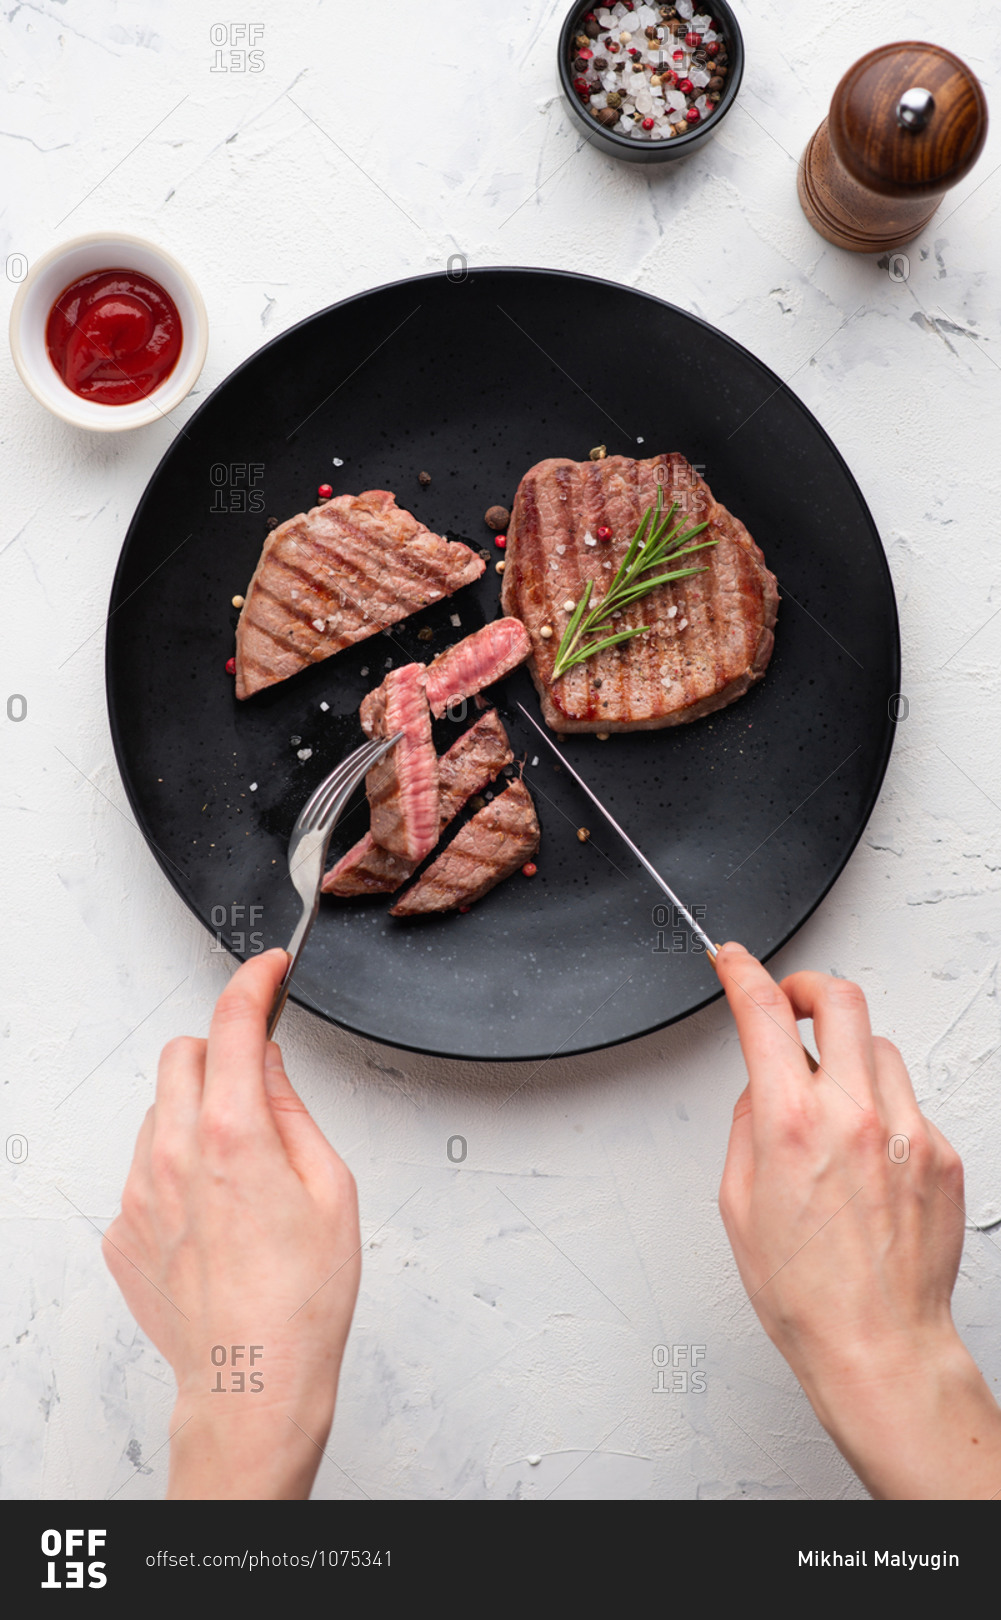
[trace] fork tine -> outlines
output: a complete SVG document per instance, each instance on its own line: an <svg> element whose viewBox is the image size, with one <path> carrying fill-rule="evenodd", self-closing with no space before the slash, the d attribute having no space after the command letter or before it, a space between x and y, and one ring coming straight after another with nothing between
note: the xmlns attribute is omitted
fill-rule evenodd
<svg viewBox="0 0 1001 1620"><path fill-rule="evenodd" d="M296 831L307 832L316 830L329 818L337 800L343 802L370 768L397 742L402 734L398 734L390 739L375 739L361 746L321 782L300 815Z"/></svg>

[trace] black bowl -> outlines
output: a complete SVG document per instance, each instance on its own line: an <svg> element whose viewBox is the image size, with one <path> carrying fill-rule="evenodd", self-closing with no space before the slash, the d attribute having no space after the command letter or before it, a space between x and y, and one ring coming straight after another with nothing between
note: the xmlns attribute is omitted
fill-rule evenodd
<svg viewBox="0 0 1001 1620"><path fill-rule="evenodd" d="M570 9L560 33L557 64L559 79L572 121L577 124L588 141L605 154L627 161L651 164L671 161L690 155L699 145L712 138L736 100L743 73L745 54L742 34L735 14L728 0L712 0L711 13L722 25L729 54L729 72L726 86L716 111L706 122L696 126L688 133L665 140L637 140L604 128L586 111L574 89L570 63L570 44L587 13L597 9L592 0L578 1Z"/></svg>

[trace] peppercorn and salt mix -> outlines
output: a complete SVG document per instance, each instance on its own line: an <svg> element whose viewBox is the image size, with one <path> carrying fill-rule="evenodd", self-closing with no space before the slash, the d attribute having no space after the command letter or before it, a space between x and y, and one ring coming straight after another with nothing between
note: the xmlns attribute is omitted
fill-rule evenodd
<svg viewBox="0 0 1001 1620"><path fill-rule="evenodd" d="M697 9L694 0L678 0L676 5L635 4L633 0L619 0L611 7L598 7L584 14L570 48L574 89L587 109L603 127L639 140L666 140L686 133L712 116L721 100L729 71L727 42L716 19Z"/></svg>

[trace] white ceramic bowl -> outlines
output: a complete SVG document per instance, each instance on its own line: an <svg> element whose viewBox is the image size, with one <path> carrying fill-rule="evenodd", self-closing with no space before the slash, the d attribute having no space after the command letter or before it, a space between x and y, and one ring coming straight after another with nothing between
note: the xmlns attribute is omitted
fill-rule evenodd
<svg viewBox="0 0 1001 1620"><path fill-rule="evenodd" d="M203 368L208 342L207 312L199 290L182 266L166 250L138 237L111 231L81 236L56 247L34 262L17 292L11 312L9 333L11 352L19 374L30 392L55 415L77 426L103 433L136 428L161 419L189 393ZM49 357L44 337L51 308L65 288L84 275L120 267L144 274L160 284L175 302L182 325L182 348L172 372L147 398L124 405L107 405L78 397L63 381Z"/></svg>

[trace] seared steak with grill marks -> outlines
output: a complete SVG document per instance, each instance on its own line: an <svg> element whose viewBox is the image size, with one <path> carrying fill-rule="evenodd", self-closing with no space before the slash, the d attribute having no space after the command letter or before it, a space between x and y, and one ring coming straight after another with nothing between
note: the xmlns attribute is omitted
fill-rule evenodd
<svg viewBox="0 0 1001 1620"><path fill-rule="evenodd" d="M382 630L480 577L486 565L469 547L434 534L408 512L398 507L391 492L374 490L355 496L341 495L282 524L268 537L247 591L236 634L236 696L241 699Z"/></svg>
<svg viewBox="0 0 1001 1620"><path fill-rule="evenodd" d="M521 780L517 778L500 795L475 814L411 889L391 909L391 915L403 917L448 911L477 900L530 859L539 847L540 829L531 797Z"/></svg>
<svg viewBox="0 0 1001 1620"><path fill-rule="evenodd" d="M440 833L444 831L470 798L488 785L513 758L507 734L495 710L488 710L452 746L439 760L439 790ZM380 847L368 831L335 865L324 877L323 892L345 897L394 892L411 877L417 865Z"/></svg>
<svg viewBox="0 0 1001 1620"><path fill-rule="evenodd" d="M364 698L359 715L367 737L388 737L402 731L401 741L366 774L366 789L371 811L371 832L376 844L416 864L430 852L439 837L439 779L438 760L431 734L431 718L425 691L426 671L423 665L408 664L390 672L380 686Z"/></svg>
<svg viewBox="0 0 1001 1620"><path fill-rule="evenodd" d="M504 611L524 620L532 641L531 673L539 691L546 723L558 733L627 731L665 727L696 719L736 700L764 675L772 652L779 597L775 578L745 526L715 499L707 485L681 454L666 454L639 461L617 456L591 463L549 458L533 467L520 482L509 525L502 596ZM551 679L556 653L569 618L563 602L578 599L588 580L593 580L592 605L599 605L648 506L654 506L662 482L665 513L675 499L687 526L709 521L698 541L715 540L718 544L677 564L704 567L708 571L658 588L622 611L614 629L647 626L647 632L569 669L557 682ZM601 527L610 528L613 539L603 543L596 538Z"/></svg>
<svg viewBox="0 0 1001 1620"><path fill-rule="evenodd" d="M517 618L503 618L491 622L444 652L429 665L427 671L427 697L433 713L438 719L445 713L450 700L470 697L503 677L525 660L531 652L531 643L524 624Z"/></svg>

